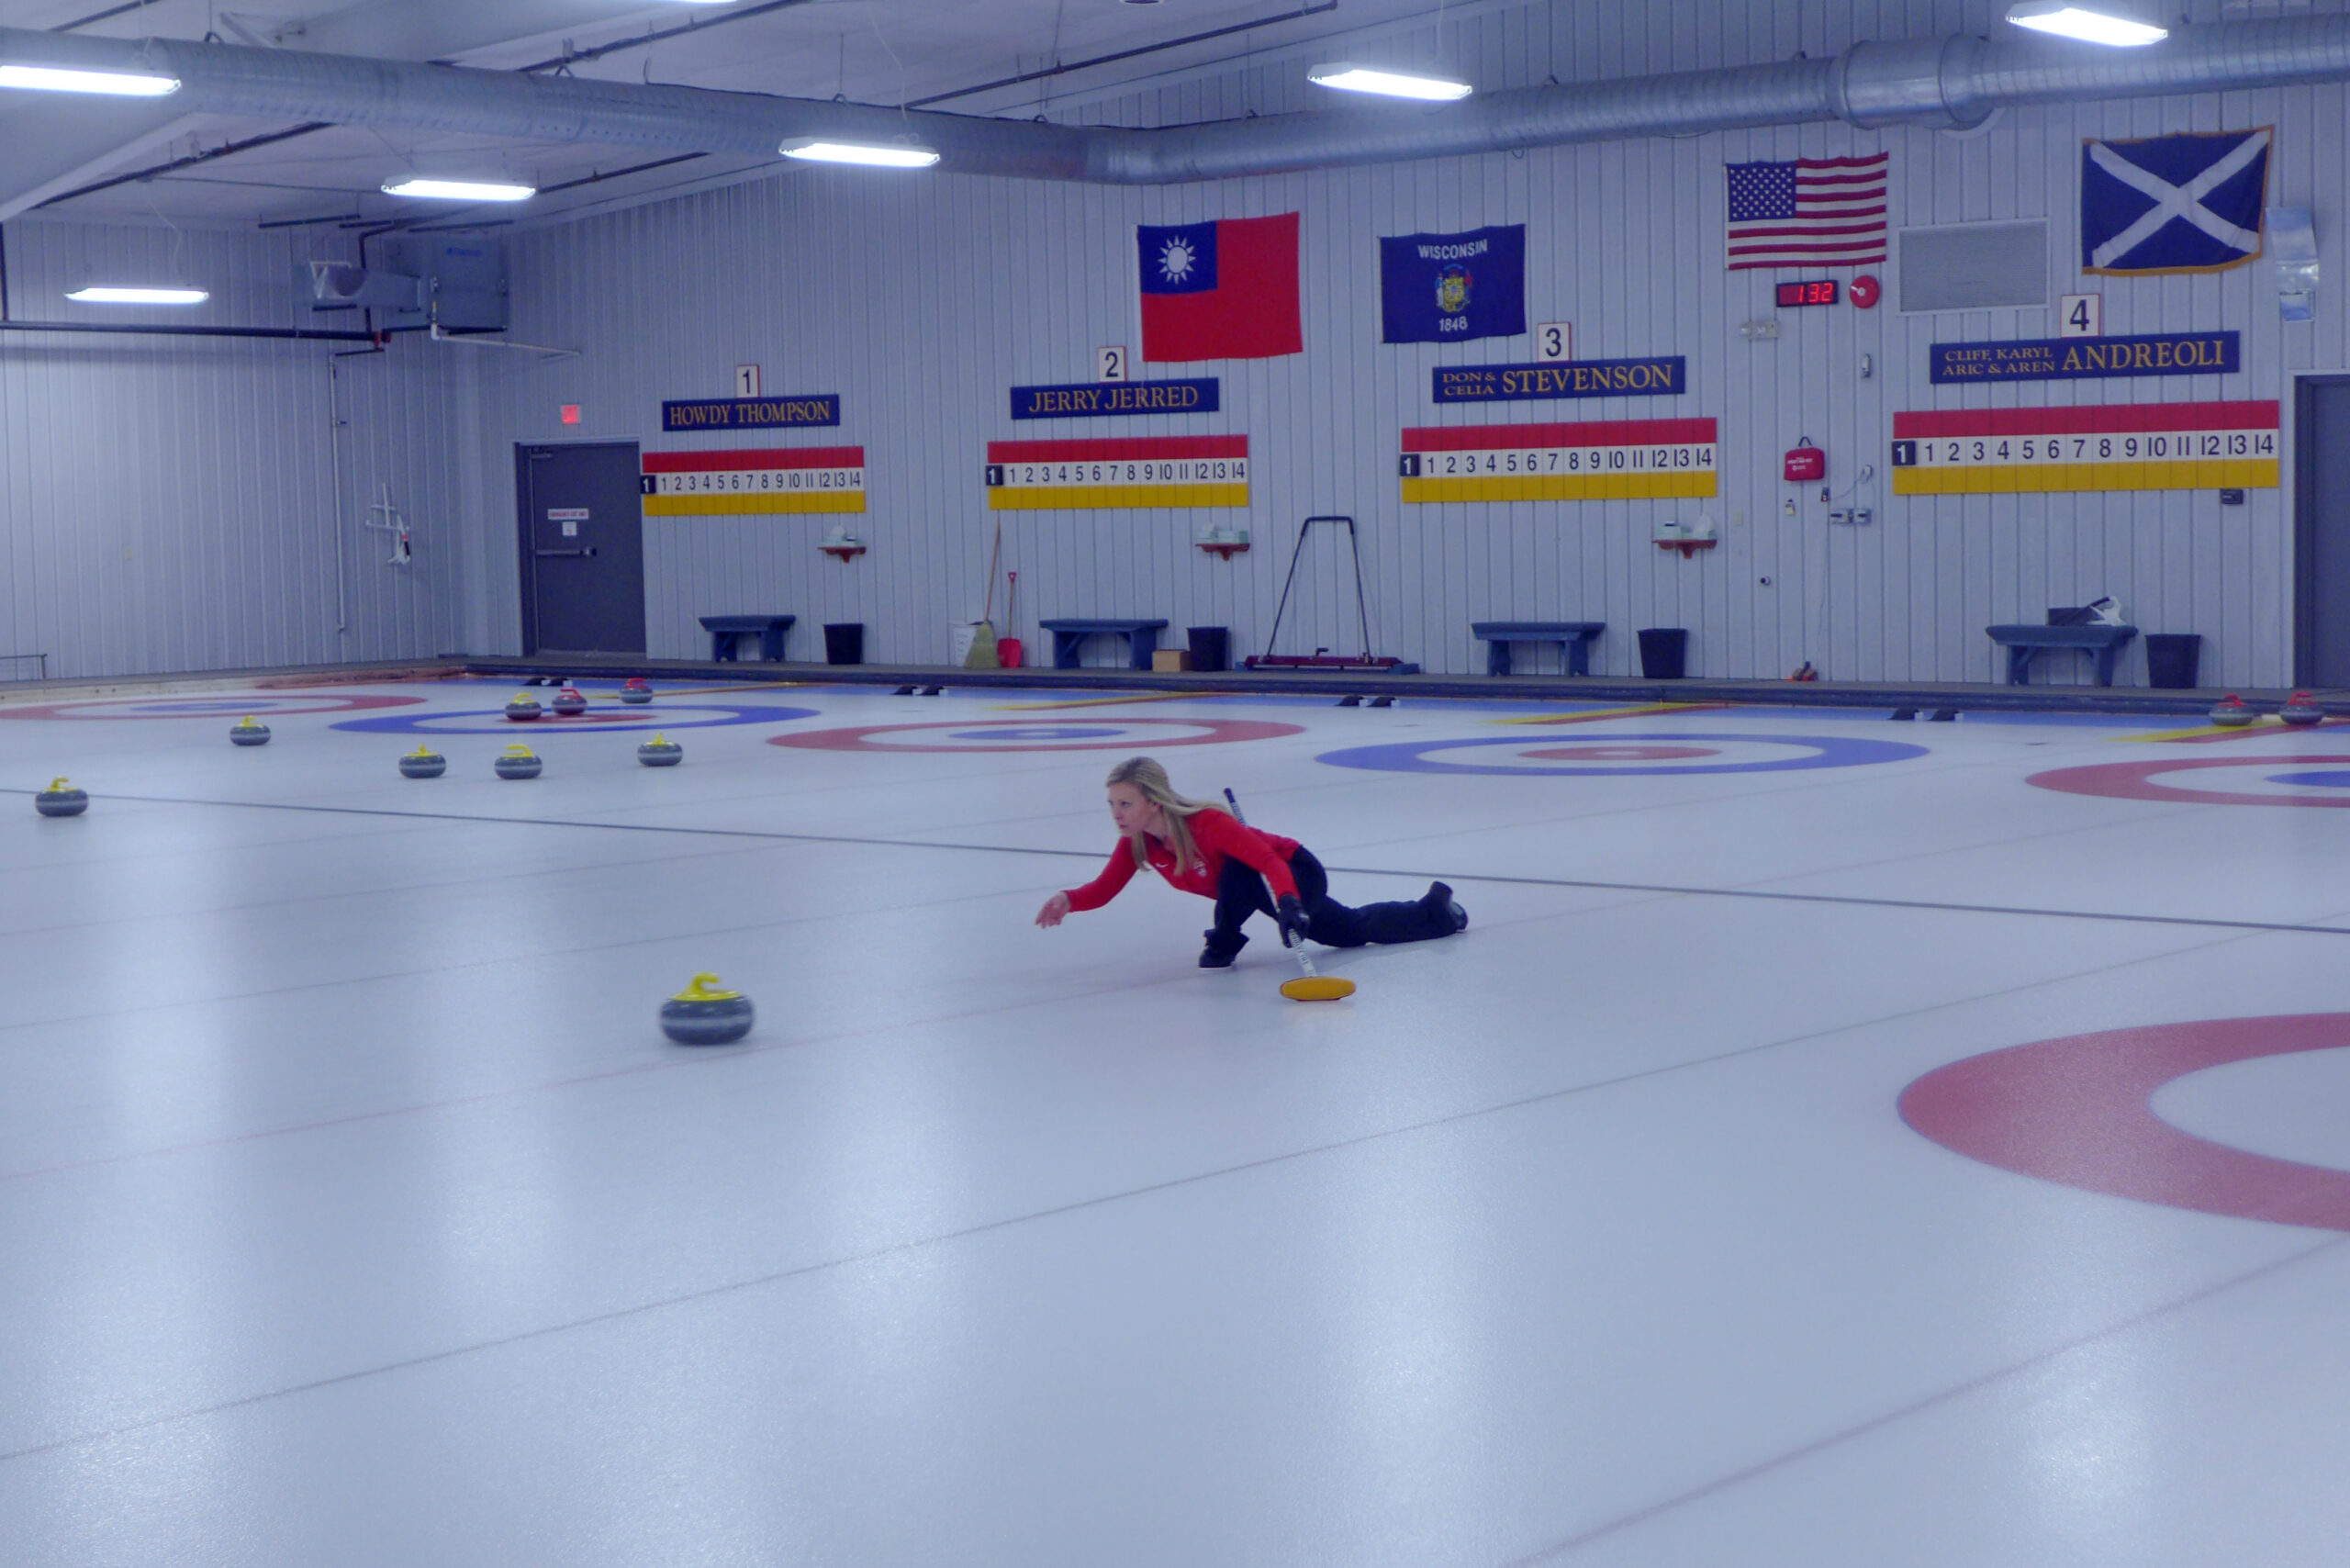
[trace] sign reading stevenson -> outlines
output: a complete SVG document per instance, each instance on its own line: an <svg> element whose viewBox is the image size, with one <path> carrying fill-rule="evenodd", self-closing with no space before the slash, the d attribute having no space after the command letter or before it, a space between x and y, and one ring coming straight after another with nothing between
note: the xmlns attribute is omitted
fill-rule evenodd
<svg viewBox="0 0 2350 1568"><path fill-rule="evenodd" d="M1472 366L1439 366L1432 372L1434 402L1447 403L1573 398L1607 397L1678 395L1685 391L1685 357L1673 357Z"/></svg>

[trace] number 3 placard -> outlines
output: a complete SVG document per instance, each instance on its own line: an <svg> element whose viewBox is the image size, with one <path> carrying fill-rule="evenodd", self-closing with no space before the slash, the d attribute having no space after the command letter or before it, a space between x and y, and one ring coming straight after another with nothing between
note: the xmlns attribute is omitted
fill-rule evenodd
<svg viewBox="0 0 2350 1568"><path fill-rule="evenodd" d="M1571 323L1563 322L1544 322L1537 325L1534 330L1537 362L1553 363L1570 361L1572 357Z"/></svg>

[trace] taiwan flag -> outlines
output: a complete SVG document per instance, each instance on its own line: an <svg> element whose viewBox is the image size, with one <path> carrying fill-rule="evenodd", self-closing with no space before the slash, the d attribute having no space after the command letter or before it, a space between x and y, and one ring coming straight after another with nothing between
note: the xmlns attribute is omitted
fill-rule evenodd
<svg viewBox="0 0 2350 1568"><path fill-rule="evenodd" d="M1273 217L1138 229L1144 361L1185 362L1280 356L1302 352L1299 271L1299 216L1293 213Z"/></svg>

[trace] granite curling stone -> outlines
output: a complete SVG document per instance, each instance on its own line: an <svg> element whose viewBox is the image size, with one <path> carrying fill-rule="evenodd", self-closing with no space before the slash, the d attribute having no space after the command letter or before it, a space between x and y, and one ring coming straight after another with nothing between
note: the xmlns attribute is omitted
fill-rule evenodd
<svg viewBox="0 0 2350 1568"><path fill-rule="evenodd" d="M504 707L504 716L508 721L520 722L535 721L542 716L543 709L536 700L526 693L519 694Z"/></svg>
<svg viewBox="0 0 2350 1568"><path fill-rule="evenodd" d="M76 816L86 811L88 804L88 794L80 788L72 786L66 778L61 777L54 779L49 788L36 794L35 803L37 812L44 817L59 817Z"/></svg>
<svg viewBox="0 0 2350 1568"><path fill-rule="evenodd" d="M755 1016L751 1000L741 993L721 989L718 976L709 973L695 974L688 989L665 1002L660 1011L660 1025L665 1036L675 1043L690 1046L724 1045L742 1039L752 1029Z"/></svg>
<svg viewBox="0 0 2350 1568"><path fill-rule="evenodd" d="M543 761L526 746L519 744L510 745L494 762L494 771L500 778L525 779L539 777L543 767Z"/></svg>
<svg viewBox="0 0 2350 1568"><path fill-rule="evenodd" d="M416 752L405 755L398 759L398 769L403 777L413 778L439 778L445 772L447 765L445 756L431 751L420 743Z"/></svg>
<svg viewBox="0 0 2350 1568"><path fill-rule="evenodd" d="M2277 715L2286 724L2300 727L2309 727L2320 723L2325 716L2324 711L2314 702L2306 691L2294 691Z"/></svg>
<svg viewBox="0 0 2350 1568"><path fill-rule="evenodd" d="M655 693L648 682L642 678L632 678L624 683L620 693L620 700L626 705L646 705L653 700Z"/></svg>
<svg viewBox="0 0 2350 1568"><path fill-rule="evenodd" d="M574 717L585 712L588 706L587 698L574 688L566 686L553 699L551 706L554 713L560 717Z"/></svg>
<svg viewBox="0 0 2350 1568"><path fill-rule="evenodd" d="M232 744L241 747L257 746L268 744L272 735L271 728L248 715L232 727L229 733Z"/></svg>
<svg viewBox="0 0 2350 1568"><path fill-rule="evenodd" d="M676 767L682 759L683 750L679 744L666 740L665 735L657 734L653 739L639 745L636 750L636 757L642 765L651 767Z"/></svg>
<svg viewBox="0 0 2350 1568"><path fill-rule="evenodd" d="M2255 711L2244 703L2240 696L2232 693L2210 711L2209 721L2211 724L2223 727L2243 727L2253 723L2258 715Z"/></svg>

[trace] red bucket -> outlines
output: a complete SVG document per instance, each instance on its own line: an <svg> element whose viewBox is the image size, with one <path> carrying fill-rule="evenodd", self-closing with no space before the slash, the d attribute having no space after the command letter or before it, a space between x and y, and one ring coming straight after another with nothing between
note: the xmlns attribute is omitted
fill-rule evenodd
<svg viewBox="0 0 2350 1568"><path fill-rule="evenodd" d="M1023 643L1017 638L999 638L997 644L998 661L1002 668L1019 668L1023 662Z"/></svg>

